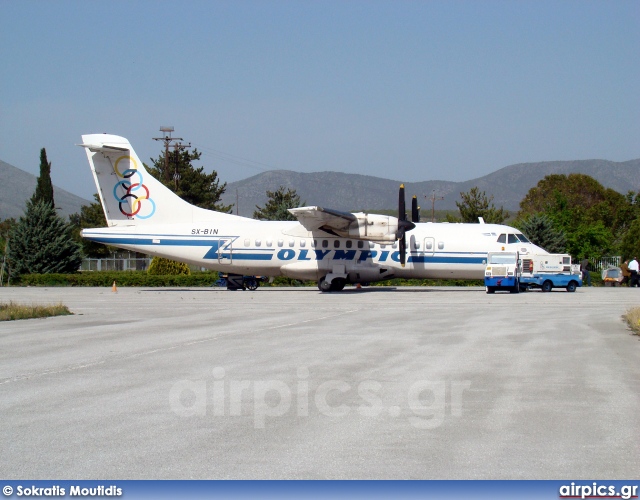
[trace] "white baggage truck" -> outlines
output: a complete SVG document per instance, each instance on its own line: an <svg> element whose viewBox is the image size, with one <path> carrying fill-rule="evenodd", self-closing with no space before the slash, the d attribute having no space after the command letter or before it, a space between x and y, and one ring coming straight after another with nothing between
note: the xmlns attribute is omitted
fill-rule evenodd
<svg viewBox="0 0 640 500"><path fill-rule="evenodd" d="M521 289L525 287L530 288L539 288L544 292L548 292L555 288L564 288L569 292L574 292L576 288L582 286L582 280L579 265L571 264L571 256L567 254L531 254L522 257L520 281Z"/></svg>
<svg viewBox="0 0 640 500"><path fill-rule="evenodd" d="M582 280L578 265L572 265L570 256L566 254L526 254L521 257L518 252L490 252L487 256L487 264L485 270L485 285L487 293L491 294L497 291L508 291L514 294L532 288L539 288L544 292L548 292L555 288L564 288L569 292L574 292L578 286L582 286Z"/></svg>

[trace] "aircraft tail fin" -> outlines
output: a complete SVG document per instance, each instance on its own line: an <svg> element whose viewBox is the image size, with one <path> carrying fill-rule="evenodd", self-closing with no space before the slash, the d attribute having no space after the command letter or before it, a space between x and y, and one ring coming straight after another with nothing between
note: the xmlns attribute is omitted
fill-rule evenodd
<svg viewBox="0 0 640 500"><path fill-rule="evenodd" d="M196 207L183 200L145 170L143 165L127 139L118 136L105 134L82 135L83 142L81 146L85 148L105 215L109 226L129 226L133 225L186 223L198 221L212 221L235 216Z"/></svg>

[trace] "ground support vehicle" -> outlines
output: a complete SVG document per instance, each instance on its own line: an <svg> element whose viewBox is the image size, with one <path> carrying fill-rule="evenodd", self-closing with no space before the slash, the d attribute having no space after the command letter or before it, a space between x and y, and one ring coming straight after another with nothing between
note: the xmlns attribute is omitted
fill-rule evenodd
<svg viewBox="0 0 640 500"><path fill-rule="evenodd" d="M520 290L520 261L518 252L490 252L487 256L487 261L484 280L487 294L491 294L497 291L508 291L511 293L518 293Z"/></svg>
<svg viewBox="0 0 640 500"><path fill-rule="evenodd" d="M522 290L529 288L539 288L544 292L548 292L555 288L565 288L567 292L575 292L576 288L582 286L582 279L580 274L563 274L543 273L545 274L520 275L520 286Z"/></svg>
<svg viewBox="0 0 640 500"><path fill-rule="evenodd" d="M617 267L611 267L605 270L602 270L601 274L605 287L609 287L622 286L623 281L624 277L621 268Z"/></svg>
<svg viewBox="0 0 640 500"><path fill-rule="evenodd" d="M548 292L555 288L564 288L569 292L574 292L576 288L582 286L582 279L578 266L571 264L571 257L566 254L540 254L538 255L529 255L522 259L521 267L520 282L521 289L532 288L539 288L544 292Z"/></svg>

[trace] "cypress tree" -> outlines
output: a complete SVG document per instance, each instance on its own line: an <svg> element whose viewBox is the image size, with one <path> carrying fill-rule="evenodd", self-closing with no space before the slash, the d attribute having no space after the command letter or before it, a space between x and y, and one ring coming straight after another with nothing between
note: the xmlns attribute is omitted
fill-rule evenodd
<svg viewBox="0 0 640 500"><path fill-rule="evenodd" d="M9 242L8 257L11 277L32 273L72 273L78 271L82 261L80 246L73 238L73 227L61 218L50 203L43 201L28 202L25 214L12 228L9 235Z"/></svg>
<svg viewBox="0 0 640 500"><path fill-rule="evenodd" d="M40 174L37 180L37 184L36 189L31 199L32 203L39 201L43 201L50 204L55 209L53 187L50 174L51 174L51 163L47 161L46 149L42 147L40 154Z"/></svg>
<svg viewBox="0 0 640 500"><path fill-rule="evenodd" d="M551 253L562 253L566 252L567 246L567 239L565 234L561 229L557 228L552 219L543 213L537 213L532 215L517 225L522 232L528 237L531 242L543 248Z"/></svg>

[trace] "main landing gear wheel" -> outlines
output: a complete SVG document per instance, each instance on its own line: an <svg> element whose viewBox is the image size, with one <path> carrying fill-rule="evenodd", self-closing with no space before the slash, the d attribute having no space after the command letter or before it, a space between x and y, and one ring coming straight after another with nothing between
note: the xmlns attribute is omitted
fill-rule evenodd
<svg viewBox="0 0 640 500"><path fill-rule="evenodd" d="M319 290L323 292L327 292L331 291L331 283L325 280L325 279L324 275L318 282L318 286Z"/></svg>
<svg viewBox="0 0 640 500"><path fill-rule="evenodd" d="M250 278L245 281L246 286L249 290L254 291L258 289L259 285L258 280L255 278Z"/></svg>
<svg viewBox="0 0 640 500"><path fill-rule="evenodd" d="M346 279L342 278L335 278L330 282L325 279L323 276L318 282L318 287L320 291L325 292L333 292L342 291L346 284Z"/></svg>
<svg viewBox="0 0 640 500"><path fill-rule="evenodd" d="M330 289L332 291L342 291L344 288L346 284L346 280L342 278L336 278L332 281Z"/></svg>

